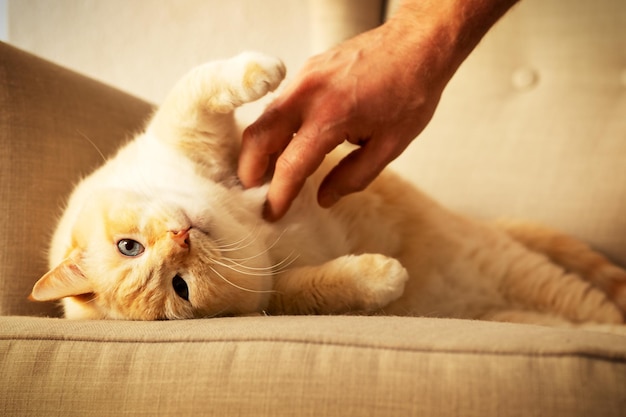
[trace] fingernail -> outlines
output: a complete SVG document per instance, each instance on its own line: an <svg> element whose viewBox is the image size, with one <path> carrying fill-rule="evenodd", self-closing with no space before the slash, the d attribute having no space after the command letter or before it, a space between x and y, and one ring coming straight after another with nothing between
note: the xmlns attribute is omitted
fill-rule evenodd
<svg viewBox="0 0 626 417"><path fill-rule="evenodd" d="M318 201L319 205L325 208L328 208L332 206L339 201L341 197L338 193L334 192L330 191L332 192L327 192L319 194Z"/></svg>
<svg viewBox="0 0 626 417"><path fill-rule="evenodd" d="M280 219L279 218L274 211L269 203L269 201L264 202L263 210L263 214L262 212L263 219L269 222L275 222Z"/></svg>
<svg viewBox="0 0 626 417"><path fill-rule="evenodd" d="M266 200L263 206L263 208L262 215L265 220L270 221L272 220L272 214L270 206L268 201Z"/></svg>

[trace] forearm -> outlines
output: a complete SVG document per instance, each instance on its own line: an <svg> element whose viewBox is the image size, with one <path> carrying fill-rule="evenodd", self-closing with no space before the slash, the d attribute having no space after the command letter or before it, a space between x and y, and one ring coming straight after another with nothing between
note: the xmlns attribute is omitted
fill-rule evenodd
<svg viewBox="0 0 626 417"><path fill-rule="evenodd" d="M414 53L431 54L433 70L438 72L442 82L445 84L493 25L519 0L403 0L394 14L385 25L390 33L393 33L399 42L398 46L402 52L410 55Z"/></svg>

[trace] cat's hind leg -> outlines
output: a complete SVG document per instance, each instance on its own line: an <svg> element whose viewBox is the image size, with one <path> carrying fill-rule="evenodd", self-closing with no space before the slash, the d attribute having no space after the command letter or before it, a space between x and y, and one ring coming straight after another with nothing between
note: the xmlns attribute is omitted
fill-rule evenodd
<svg viewBox="0 0 626 417"><path fill-rule="evenodd" d="M502 293L509 302L512 308L522 310L556 315L564 318L573 323L582 323L587 322L620 324L624 323L624 314L616 304L602 291L576 274L566 272L560 267L540 255L536 255L538 258L525 256L521 265L514 265L510 267L500 287Z"/></svg>
<svg viewBox="0 0 626 417"><path fill-rule="evenodd" d="M360 255L346 255L320 265L295 268L278 274L275 283L275 292L270 301L269 314L323 314L372 313L382 308L402 295L408 276L406 269L395 259L375 254L364 254Z"/></svg>
<svg viewBox="0 0 626 417"><path fill-rule="evenodd" d="M503 230L510 236L530 250L543 254L556 264L561 266L567 271L578 275L606 293L608 297L620 307L622 311L626 313L626 271L613 263L603 255L594 250L587 244L571 236L544 226L521 221L501 220L496 222L496 226Z"/></svg>

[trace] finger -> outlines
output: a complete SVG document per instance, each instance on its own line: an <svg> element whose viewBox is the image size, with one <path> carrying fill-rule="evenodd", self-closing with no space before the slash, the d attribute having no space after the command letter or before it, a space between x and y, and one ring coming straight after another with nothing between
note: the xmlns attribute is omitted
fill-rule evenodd
<svg viewBox="0 0 626 417"><path fill-rule="evenodd" d="M327 154L343 141L343 137L332 130L322 132L316 122L309 122L302 127L289 143L276 162L274 174L268 193L265 209L265 218L271 221L279 220L287 211L302 188L306 180L321 164Z"/></svg>
<svg viewBox="0 0 626 417"><path fill-rule="evenodd" d="M275 156L284 149L292 138L293 134L299 127L298 117L290 116L276 107L267 109L254 123L244 130L238 164L238 169L237 173L242 185L246 188L257 186L262 184Z"/></svg>
<svg viewBox="0 0 626 417"><path fill-rule="evenodd" d="M363 146L355 150L340 161L338 165L331 170L324 179L321 184L318 193L318 202L320 206L328 208L333 205L343 197L351 193L364 190L382 171L389 163L399 155L404 148L400 149L396 148L387 144L392 143L383 139L376 141L370 140Z"/></svg>

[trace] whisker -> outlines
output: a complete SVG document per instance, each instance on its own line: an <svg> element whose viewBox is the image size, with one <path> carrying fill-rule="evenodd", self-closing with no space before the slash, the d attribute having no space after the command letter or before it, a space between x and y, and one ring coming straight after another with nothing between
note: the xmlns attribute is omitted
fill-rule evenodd
<svg viewBox="0 0 626 417"><path fill-rule="evenodd" d="M253 267L242 264L234 261L234 260L227 258L223 259L226 261L231 262L231 264L226 264L220 261L213 260L217 263L225 267L227 267L237 272L243 273L247 273L251 275L255 275L254 273L245 271L268 271L268 275L272 275L281 272L285 270L293 263L299 258L299 255L293 256L294 252L293 251L281 261L273 265L265 267ZM233 268L235 267L241 268L242 269Z"/></svg>
<svg viewBox="0 0 626 417"><path fill-rule="evenodd" d="M229 269L235 272L245 275L262 277L263 276L271 276L275 273L270 270L264 270L268 272L259 272L240 270L236 268L231 265L226 264L219 261L213 260L214 263Z"/></svg>
<svg viewBox="0 0 626 417"><path fill-rule="evenodd" d="M106 162L106 159L104 155L100 149L98 147L87 135L78 130L75 131L80 135L88 142L92 145L92 146L98 153L101 157L104 162Z"/></svg>
<svg viewBox="0 0 626 417"><path fill-rule="evenodd" d="M218 249L222 252L229 252L244 249L250 246L256 240L256 236L252 235L258 235L258 227L255 227L251 232L239 240L231 243L220 245L220 241L226 240L224 239L219 239L214 241L218 245ZM243 244L245 242L250 239L249 243Z"/></svg>
<svg viewBox="0 0 626 417"><path fill-rule="evenodd" d="M92 293L92 297L91 295L88 300L81 300L81 302L85 304L89 304L95 302L98 297L99 299L99 295L95 293Z"/></svg>
<svg viewBox="0 0 626 417"><path fill-rule="evenodd" d="M291 259L287 258L279 263L275 265L268 267L250 267L234 263L230 264L215 260L212 261L218 265L222 266L231 270L238 273L251 276L272 276L279 273L283 272L298 258L296 257Z"/></svg>
<svg viewBox="0 0 626 417"><path fill-rule="evenodd" d="M231 247L236 246L249 239L258 232L259 229L257 225L255 225L254 228L249 231L249 233L242 237L240 240L226 244L225 244L221 247ZM218 243L222 241L227 240L227 238L221 238L223 239L218 239L217 238L216 243Z"/></svg>
<svg viewBox="0 0 626 417"><path fill-rule="evenodd" d="M281 261L276 264L272 266L274 273L279 273L284 271L290 267L295 261L299 259L300 255L299 254L294 256L294 252L293 250L290 254Z"/></svg>
<svg viewBox="0 0 626 417"><path fill-rule="evenodd" d="M210 315L203 316L203 318L213 318L221 316L223 313L229 309L229 307L226 307L221 310Z"/></svg>
<svg viewBox="0 0 626 417"><path fill-rule="evenodd" d="M277 291L271 290L255 290L242 287L232 282L226 278L219 272L215 269L215 268L211 267L209 268L219 277L230 285L240 290L247 292L263 294L264 293L274 293Z"/></svg>
<svg viewBox="0 0 626 417"><path fill-rule="evenodd" d="M257 254L247 258L230 258L230 260L240 262L244 262L258 257L268 252L275 247L286 232L286 229L284 229L271 245L270 245L263 251Z"/></svg>

